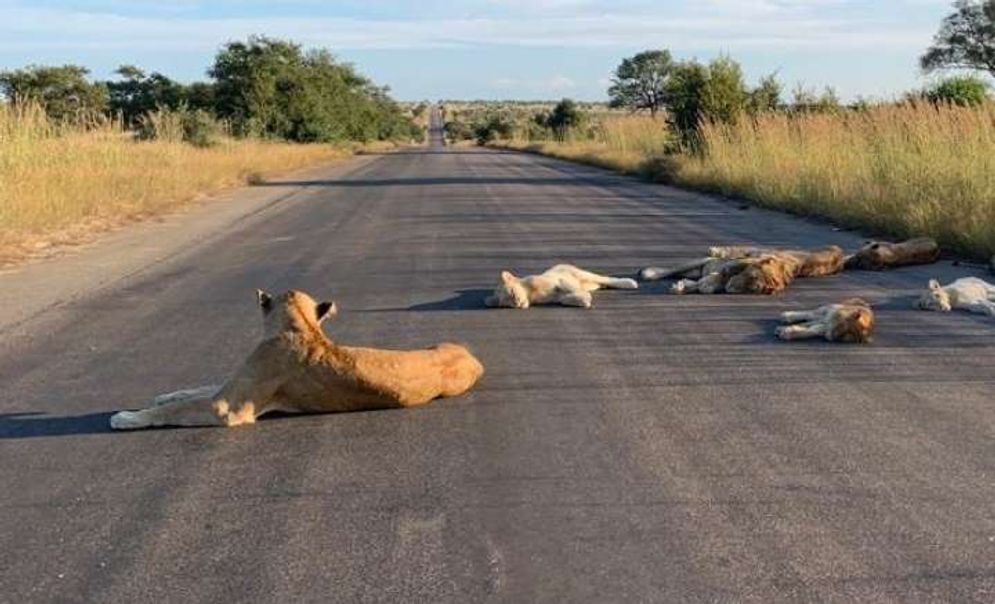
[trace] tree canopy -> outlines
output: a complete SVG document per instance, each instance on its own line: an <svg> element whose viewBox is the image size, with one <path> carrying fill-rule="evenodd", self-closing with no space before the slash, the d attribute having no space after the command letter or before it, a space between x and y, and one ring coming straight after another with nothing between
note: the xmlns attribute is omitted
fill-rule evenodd
<svg viewBox="0 0 995 604"><path fill-rule="evenodd" d="M921 67L928 72L944 68L962 68L986 71L995 77L995 0L985 0L980 2L973 0L958 0L955 4L955 12L945 18L935 38L934 43L920 59Z"/></svg>
<svg viewBox="0 0 995 604"><path fill-rule="evenodd" d="M608 93L611 106L629 108L633 110L648 110L654 116L665 104L665 88L667 80L674 68L672 56L668 50L649 50L624 59L615 71Z"/></svg>
<svg viewBox="0 0 995 604"><path fill-rule="evenodd" d="M12 102L38 102L50 117L58 121L89 119L106 111L108 97L106 87L98 83L92 83L87 79L88 69L75 65L62 66L29 66L22 69L0 72L0 93Z"/></svg>

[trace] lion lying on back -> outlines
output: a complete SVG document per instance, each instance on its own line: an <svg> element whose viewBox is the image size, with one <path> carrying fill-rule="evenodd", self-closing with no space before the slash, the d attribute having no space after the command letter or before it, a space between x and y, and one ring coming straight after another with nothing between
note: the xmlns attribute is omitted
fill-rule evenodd
<svg viewBox="0 0 995 604"><path fill-rule="evenodd" d="M922 310L944 312L949 312L955 309L960 309L975 313L988 315L995 317L995 286L979 278L973 277L965 277L957 280L947 286L943 286L936 280L930 280L927 291L916 301L915 307Z"/></svg>
<svg viewBox="0 0 995 604"><path fill-rule="evenodd" d="M321 322L337 314L335 304L328 302L317 303L305 292L291 290L275 298L259 291L259 301L264 317L264 338L230 380L223 385L176 392L155 398L151 407L137 411L122 411L111 417L110 424L113 429L134 429L158 426L234 426L253 423L259 416L272 411L296 413L342 412L417 406L439 397L457 396L467 392L483 374L482 364L463 346L446 343L424 350L400 351L340 346L328 339L320 327Z"/></svg>
<svg viewBox="0 0 995 604"><path fill-rule="evenodd" d="M678 294L692 293L711 294L774 294L784 291L796 277L811 277L835 274L843 270L843 250L835 245L810 251L743 247L714 247L709 250L710 256L672 269L649 267L641 271L641 278L650 281L674 277L686 277L673 284L671 291Z"/></svg>
<svg viewBox="0 0 995 604"><path fill-rule="evenodd" d="M490 307L498 307L526 309L533 305L548 304L556 304L586 308L591 308L593 301L591 292L604 288L625 289L637 289L638 285L633 279L609 277L587 271L571 265L561 264L553 267L541 274L520 278L507 271L501 273L501 281L496 288L493 295L486 298L485 304Z"/></svg>

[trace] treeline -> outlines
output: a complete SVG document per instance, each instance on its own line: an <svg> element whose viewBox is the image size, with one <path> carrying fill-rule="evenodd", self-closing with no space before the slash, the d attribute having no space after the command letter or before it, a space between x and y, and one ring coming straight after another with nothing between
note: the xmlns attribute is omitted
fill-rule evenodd
<svg viewBox="0 0 995 604"><path fill-rule="evenodd" d="M87 69L74 65L29 67L0 72L0 93L11 103L38 103L53 120L78 124L107 119L119 119L143 137L155 137L162 122L178 123L185 139L198 144L208 144L221 130L238 137L258 137L300 142L329 142L421 139L423 131L400 106L389 97L387 89L374 84L348 64L340 62L327 50L305 50L297 43L254 35L244 42L229 42L220 49L207 73L211 81L183 84L157 72L148 73L133 65L122 65L115 73L118 78L108 81L91 81Z"/></svg>

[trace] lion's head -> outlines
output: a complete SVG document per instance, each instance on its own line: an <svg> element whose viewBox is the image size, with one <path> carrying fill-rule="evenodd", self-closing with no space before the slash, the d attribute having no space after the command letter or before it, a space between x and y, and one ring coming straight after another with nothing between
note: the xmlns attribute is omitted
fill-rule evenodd
<svg viewBox="0 0 995 604"><path fill-rule="evenodd" d="M858 298L842 301L842 307L833 318L832 329L829 339L832 341L848 343L868 343L871 339L871 334L875 325L875 318L870 306L867 302Z"/></svg>
<svg viewBox="0 0 995 604"><path fill-rule="evenodd" d="M268 335L275 335L291 329L303 329L308 326L319 329L322 322L337 315L337 307L335 303L327 301L317 302L307 293L297 290L289 290L275 297L260 289L257 293L257 300L263 315L264 332Z"/></svg>
<svg viewBox="0 0 995 604"><path fill-rule="evenodd" d="M489 307L501 307L508 308L525 309L529 308L529 301L528 294L520 279L508 271L503 271L500 276L501 281L495 289L493 294L485 299L485 305Z"/></svg>
<svg viewBox="0 0 995 604"><path fill-rule="evenodd" d="M740 270L726 281L725 292L732 294L762 294L767 295L783 292L793 279L797 264L790 259L774 255L769 255L756 259L745 259L736 267Z"/></svg>
<svg viewBox="0 0 995 604"><path fill-rule="evenodd" d="M944 312L951 312L952 306L949 294L935 278L929 281L927 291L920 296L916 301L914 306L920 310Z"/></svg>

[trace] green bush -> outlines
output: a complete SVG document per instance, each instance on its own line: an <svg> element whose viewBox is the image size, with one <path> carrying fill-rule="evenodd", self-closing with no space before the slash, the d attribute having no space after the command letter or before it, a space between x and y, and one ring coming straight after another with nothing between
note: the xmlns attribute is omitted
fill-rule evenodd
<svg viewBox="0 0 995 604"><path fill-rule="evenodd" d="M948 103L960 106L976 106L982 104L988 99L989 87L986 82L976 76L958 76L945 79L924 92L925 98L934 103Z"/></svg>

